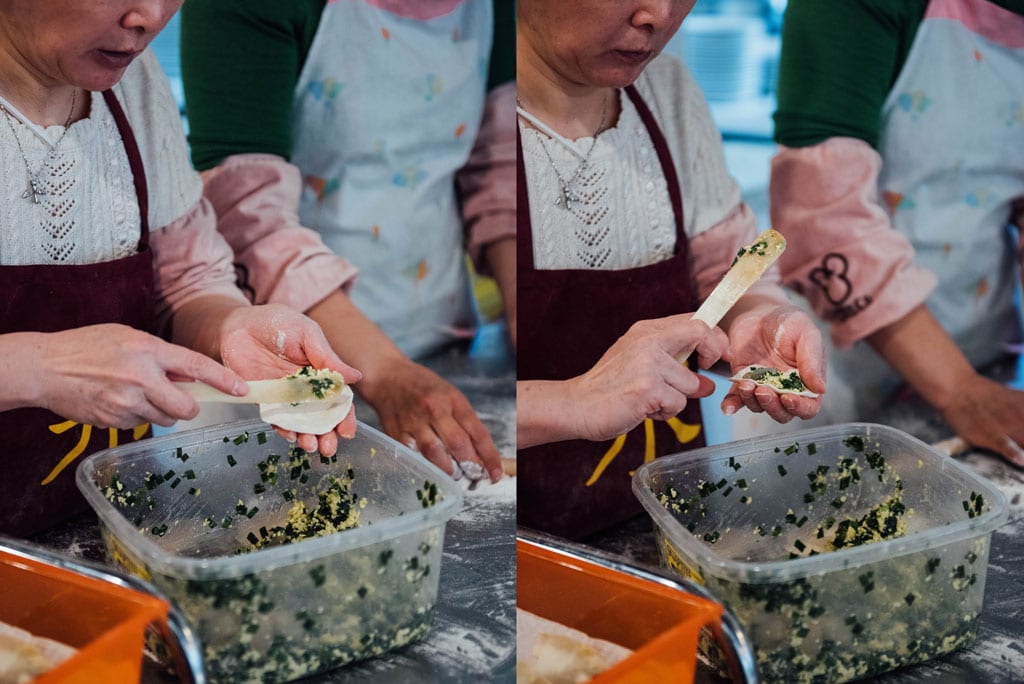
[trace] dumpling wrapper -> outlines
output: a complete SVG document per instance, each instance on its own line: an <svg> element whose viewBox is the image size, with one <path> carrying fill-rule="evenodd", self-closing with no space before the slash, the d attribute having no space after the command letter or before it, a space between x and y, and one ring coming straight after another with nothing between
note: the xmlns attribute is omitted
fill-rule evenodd
<svg viewBox="0 0 1024 684"><path fill-rule="evenodd" d="M27 631L4 622L0 622L0 682L19 684L32 681L40 675L52 669L75 654L78 650L63 643L43 637L34 635Z"/></svg>
<svg viewBox="0 0 1024 684"><path fill-rule="evenodd" d="M516 655L517 659L517 684L576 684L589 681L596 675L605 671L631 655L632 650L613 642L592 637L584 632L553 621L517 607Z"/></svg>
<svg viewBox="0 0 1024 684"><path fill-rule="evenodd" d="M758 385L769 387L778 393L794 394L800 396L815 398L820 396L816 393L806 389L801 391L783 388L773 382L755 379L750 377L744 377L749 373L753 373L760 370L776 371L780 373L782 377L789 377L794 376L799 379L799 375L797 369L790 369L786 371L770 367L759 365L750 365L740 370L736 374L729 378L730 381L735 382L746 380L754 382Z"/></svg>
<svg viewBox="0 0 1024 684"><path fill-rule="evenodd" d="M337 394L326 400L305 402L297 404L285 403L259 403L259 413L262 420L275 426L296 432L319 435L331 432L344 419L351 409L353 401L353 393L350 387L346 385Z"/></svg>

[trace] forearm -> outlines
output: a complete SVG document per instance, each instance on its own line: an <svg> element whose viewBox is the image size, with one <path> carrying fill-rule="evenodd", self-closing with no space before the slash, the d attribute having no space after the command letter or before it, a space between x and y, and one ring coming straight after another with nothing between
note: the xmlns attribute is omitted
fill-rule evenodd
<svg viewBox="0 0 1024 684"><path fill-rule="evenodd" d="M489 244L485 250L485 258L489 265L494 278L497 283L503 299L506 304L510 301L514 304L516 288L516 238L508 238Z"/></svg>
<svg viewBox="0 0 1024 684"><path fill-rule="evenodd" d="M517 304L516 289L516 242L514 238L500 240L487 246L485 253L485 258L489 264L491 272L498 286L501 296L506 318L510 328L509 332L514 344L516 339Z"/></svg>
<svg viewBox="0 0 1024 684"><path fill-rule="evenodd" d="M385 369L397 363L412 363L402 351L368 318L356 307L344 292L338 290L311 307L306 313L320 325L333 349L347 363L363 372L363 379L353 387L372 405L379 395L392 389L387 387Z"/></svg>
<svg viewBox="0 0 1024 684"><path fill-rule="evenodd" d="M40 355L45 336L41 333L21 332L0 335L0 412L26 406L40 406L45 405L39 392L39 376L44 370L40 364Z"/></svg>
<svg viewBox="0 0 1024 684"><path fill-rule="evenodd" d="M972 367L955 343L942 328L926 306L920 305L898 321L878 331L867 338L872 347L919 393L936 409L942 411L947 407L975 373Z"/></svg>
<svg viewBox="0 0 1024 684"><path fill-rule="evenodd" d="M479 133L469 160L456 176L456 186L461 202L467 250L479 270L489 275L488 268L494 264L486 255L489 245L516 237L516 195L515 162L516 158L515 86L511 82L489 93Z"/></svg>
<svg viewBox="0 0 1024 684"><path fill-rule="evenodd" d="M209 295L192 299L175 312L171 321L171 342L192 349L218 361L223 361L221 354L221 340L228 325L227 320L231 313L240 308L248 308L248 305L232 298L218 295Z"/></svg>
<svg viewBox="0 0 1024 684"><path fill-rule="evenodd" d="M542 444L579 438L578 425L572 411L573 403L569 395L568 381L547 381L533 380L517 382L517 448L521 449Z"/></svg>

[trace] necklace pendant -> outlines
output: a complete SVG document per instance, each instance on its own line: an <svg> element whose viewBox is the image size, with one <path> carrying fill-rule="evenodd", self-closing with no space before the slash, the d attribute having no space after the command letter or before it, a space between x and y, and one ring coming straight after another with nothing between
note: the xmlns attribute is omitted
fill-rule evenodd
<svg viewBox="0 0 1024 684"><path fill-rule="evenodd" d="M555 205L564 205L564 208L568 211L572 211L572 204L580 201L580 197L567 185L561 185L561 197L556 198Z"/></svg>
<svg viewBox="0 0 1024 684"><path fill-rule="evenodd" d="M39 197L46 195L36 180L30 180L27 189L22 193L21 197L25 199L30 199L35 205L40 203Z"/></svg>

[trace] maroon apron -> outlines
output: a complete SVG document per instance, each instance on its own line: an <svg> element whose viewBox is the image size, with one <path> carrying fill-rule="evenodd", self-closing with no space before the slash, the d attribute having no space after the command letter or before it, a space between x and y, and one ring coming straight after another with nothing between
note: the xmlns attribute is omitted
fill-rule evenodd
<svg viewBox="0 0 1024 684"><path fill-rule="evenodd" d="M664 136L636 89L631 85L625 89L652 138L669 192L677 231L675 254L667 260L641 267L619 270L538 270L534 268L532 230L521 140L518 136L517 189L517 293L519 305L517 363L517 380L564 380L585 373L634 322L696 310L696 288L690 274L680 186ZM631 490L631 477L636 468L657 456L705 445L698 401L689 401L683 413L669 422L648 419L628 433L609 442L563 441L518 450L517 524L570 538L582 537L638 514L642 510Z"/></svg>
<svg viewBox="0 0 1024 684"><path fill-rule="evenodd" d="M147 332L153 329L155 296L152 254L148 245L148 203L145 176L137 144L123 111L111 90L102 94L117 124L130 163L141 220L141 234L136 255L102 263L78 265L16 265L0 267L0 334L19 332L54 332L103 323L121 323ZM27 536L62 521L88 507L75 485L75 461L84 455L147 435L149 424L128 430L102 429L73 422L42 408L19 408L0 413L0 438L4 443L0 481L0 533Z"/></svg>

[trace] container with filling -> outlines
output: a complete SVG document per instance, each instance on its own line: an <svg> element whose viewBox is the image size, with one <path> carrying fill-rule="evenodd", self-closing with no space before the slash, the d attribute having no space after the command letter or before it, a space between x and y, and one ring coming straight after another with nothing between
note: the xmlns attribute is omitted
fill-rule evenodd
<svg viewBox="0 0 1024 684"><path fill-rule="evenodd" d="M682 575L696 579L733 609L755 645L761 678L772 682L848 681L931 659L970 644L977 635L992 531L1008 517L1006 499L996 488L907 434L882 425L847 424L744 440L661 458L638 469L632 487L654 521L663 564Z"/></svg>
<svg viewBox="0 0 1024 684"><path fill-rule="evenodd" d="M203 644L210 678L216 682L278 682L291 680L386 652L426 635L437 596L445 524L461 506L461 492L447 476L413 452L368 426L360 425L354 440L341 440L338 455L327 458L295 448L258 420L169 435L102 452L87 459L78 472L78 485L99 516L110 559L149 580L175 602L195 626Z"/></svg>

